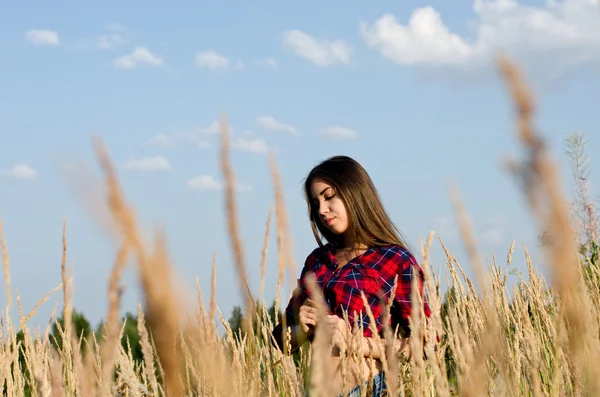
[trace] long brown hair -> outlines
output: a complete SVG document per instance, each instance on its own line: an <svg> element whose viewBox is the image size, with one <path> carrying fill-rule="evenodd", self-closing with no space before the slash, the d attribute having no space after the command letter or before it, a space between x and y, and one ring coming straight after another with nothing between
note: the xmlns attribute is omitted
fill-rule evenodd
<svg viewBox="0 0 600 397"><path fill-rule="evenodd" d="M342 200L348 215L348 235L356 245L363 244L368 246L396 244L409 251L408 245L400 232L391 220L385 210L378 193L368 173L357 161L347 156L334 156L320 163L311 170L304 183L304 192L308 207L310 223L315 238L319 246L323 246L321 236L336 249L342 247L343 241L342 236L333 233L323 225L318 216L318 207L313 206L311 196L311 185L317 179L324 181L332 187L338 197Z"/></svg>

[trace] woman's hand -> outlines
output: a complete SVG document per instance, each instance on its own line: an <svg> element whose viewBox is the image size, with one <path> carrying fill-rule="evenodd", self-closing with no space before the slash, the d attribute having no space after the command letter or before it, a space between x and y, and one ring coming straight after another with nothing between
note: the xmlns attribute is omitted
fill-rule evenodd
<svg viewBox="0 0 600 397"><path fill-rule="evenodd" d="M339 317L336 315L326 315L327 322L331 328L333 335L340 335L345 339L350 331L349 327L344 319Z"/></svg>
<svg viewBox="0 0 600 397"><path fill-rule="evenodd" d="M336 315L327 315L326 320L332 334L332 341L334 350L332 354L337 355L341 352L345 352L347 345L346 340L350 331L349 326L344 319L339 317Z"/></svg>
<svg viewBox="0 0 600 397"><path fill-rule="evenodd" d="M307 335L317 324L317 309L314 301L309 298L305 300L305 301L300 308L299 313L299 321L302 331Z"/></svg>

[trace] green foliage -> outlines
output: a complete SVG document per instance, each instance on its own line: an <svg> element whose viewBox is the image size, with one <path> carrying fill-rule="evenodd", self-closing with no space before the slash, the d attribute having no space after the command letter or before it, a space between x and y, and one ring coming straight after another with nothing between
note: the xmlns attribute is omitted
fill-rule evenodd
<svg viewBox="0 0 600 397"><path fill-rule="evenodd" d="M128 312L121 320L125 322L121 339L121 344L125 352L130 352L132 358L138 364L143 361L143 357L137 325L137 315ZM100 344L105 330L104 327L104 322L100 322L94 331L91 324L82 312L73 310L72 315L72 330L78 341L80 337L87 339L90 344L93 336ZM23 396L28 397L32 395L31 384L31 376L28 371L25 359L25 339L23 331L19 331L16 335L16 342L19 350L17 362L12 367L12 372L19 369L26 380ZM50 331L49 339L52 346L60 352L63 347L63 338L61 332L65 333L65 321L64 314L60 317L56 318L56 322L52 324ZM80 354L85 355L86 351L83 347Z"/></svg>
<svg viewBox="0 0 600 397"><path fill-rule="evenodd" d="M31 384L30 386L31 379L31 375L28 370L26 365L25 358L25 346L24 348L25 341L25 337L23 331L19 331L16 335L16 341L18 348L18 365L26 381L25 386L23 392L23 396L28 397L32 396Z"/></svg>
<svg viewBox="0 0 600 397"><path fill-rule="evenodd" d="M458 366L453 352L448 342L448 335L444 334L440 341L440 345L447 347L444 353L444 359L446 367L446 373L449 384L456 388L458 385ZM450 307L456 303L456 291L455 287L450 287L446 293L440 308L440 315L444 329L448 329L449 325L449 313Z"/></svg>
<svg viewBox="0 0 600 397"><path fill-rule="evenodd" d="M564 151L569 160L575 188L575 193L571 199L574 218L579 220L578 241L578 249L583 263L584 271L590 272L593 267L598 267L600 255L599 238L599 215L596 208L596 203L590 198L591 192L591 180L589 166L591 160L587 152L588 144L588 140L586 135L582 133L575 133L566 135L565 140L566 147Z"/></svg>
<svg viewBox="0 0 600 397"><path fill-rule="evenodd" d="M232 313L228 321L228 322L233 334L236 336L238 336L242 330L242 320L243 322L242 310L240 306L234 306Z"/></svg>
<svg viewBox="0 0 600 397"><path fill-rule="evenodd" d="M243 314L241 306L234 306L233 310L228 322L233 334L237 338L243 338L247 333L244 329L244 323L246 319ZM252 316L252 324L254 332L259 332L260 328L264 321L263 316L264 310L265 308L263 304L256 302L255 307L256 311ZM267 310L267 314L273 327L276 325L276 317L275 300ZM281 319L282 312L278 310L277 319Z"/></svg>
<svg viewBox="0 0 600 397"><path fill-rule="evenodd" d="M143 361L143 355L140 340L140 336L137 327L138 316L131 313L127 312L121 320L124 324L123 332L120 343L125 352L129 352L135 363L138 364ZM104 322L100 322L96 329L96 337L98 341L103 337L105 329L104 326Z"/></svg>
<svg viewBox="0 0 600 397"><path fill-rule="evenodd" d="M84 339L89 338L93 331L90 323L83 313L79 312L74 309L72 312L72 330L78 341L81 336ZM64 311L62 316L56 319L57 321L52 324L50 335L50 343L60 351L63 349L63 339L60 331L65 332L65 326Z"/></svg>

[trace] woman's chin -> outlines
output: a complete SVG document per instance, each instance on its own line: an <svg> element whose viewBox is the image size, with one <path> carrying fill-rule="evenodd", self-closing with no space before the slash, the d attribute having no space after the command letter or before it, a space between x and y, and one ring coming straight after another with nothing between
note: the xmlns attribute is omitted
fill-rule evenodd
<svg viewBox="0 0 600 397"><path fill-rule="evenodd" d="M342 229L336 225L335 224L335 220L333 225L328 225L327 227L333 234L337 235L341 235L344 233L345 229Z"/></svg>

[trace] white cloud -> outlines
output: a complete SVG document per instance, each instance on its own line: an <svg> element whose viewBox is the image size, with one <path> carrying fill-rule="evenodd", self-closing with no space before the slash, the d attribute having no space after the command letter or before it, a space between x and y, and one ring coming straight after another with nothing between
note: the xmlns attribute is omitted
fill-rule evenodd
<svg viewBox="0 0 600 397"><path fill-rule="evenodd" d="M203 130L204 133L213 134L220 134L220 124L219 122L215 120L209 126Z"/></svg>
<svg viewBox="0 0 600 397"><path fill-rule="evenodd" d="M457 240L459 236L459 231L456 222L452 216L445 215L441 215L433 219L433 225L434 231L438 233L441 239L448 242Z"/></svg>
<svg viewBox="0 0 600 397"><path fill-rule="evenodd" d="M349 128L338 126L331 126L321 131L320 134L325 137L332 140L352 140L358 138L358 133L354 130Z"/></svg>
<svg viewBox="0 0 600 397"><path fill-rule="evenodd" d="M491 216L484 219L476 219L471 223L475 234L475 238L479 243L494 247L499 245L505 242L506 234L506 226L509 220L504 216ZM441 215L432 220L434 231L438 233L443 241L449 243L456 243L461 237L459 225L454 216L448 215Z"/></svg>
<svg viewBox="0 0 600 397"><path fill-rule="evenodd" d="M235 139L232 146L237 149L253 153L262 154L267 154L269 151L269 147L266 142L262 139L254 136L250 133L246 133L246 136Z"/></svg>
<svg viewBox="0 0 600 397"><path fill-rule="evenodd" d="M257 124L267 130L277 132L284 132L289 133L293 135L298 135L298 132L294 126L287 124L281 123L276 120L270 116L261 116L256 120Z"/></svg>
<svg viewBox="0 0 600 397"><path fill-rule="evenodd" d="M307 60L318 66L324 67L332 65L336 63L340 63L349 64L352 50L350 46L343 41L339 40L330 41L322 39L315 38L299 30L292 30L283 33L283 43L284 47L290 50L298 56Z"/></svg>
<svg viewBox="0 0 600 397"><path fill-rule="evenodd" d="M242 70L246 68L246 67L245 63L240 60L238 60L235 62L234 69L238 70Z"/></svg>
<svg viewBox="0 0 600 397"><path fill-rule="evenodd" d="M580 0L546 1L544 6L532 6L519 3L513 0L474 0L473 9L477 17L473 24L473 37L469 39L452 32L444 23L440 14L431 7L420 8L414 11L406 25L399 22L391 14L385 14L371 24L362 22L360 28L362 36L368 46L380 52L383 56L403 65L454 66L466 71L491 66L495 56L502 52L507 53L527 66L557 74L579 64L600 64L600 15L597 2L593 0Z"/></svg>
<svg viewBox="0 0 600 397"><path fill-rule="evenodd" d="M115 32L122 32L126 30L126 27L117 23L113 23L113 24L108 25L108 30Z"/></svg>
<svg viewBox="0 0 600 397"><path fill-rule="evenodd" d="M59 37L57 31L45 30L29 30L25 32L25 37L27 41L33 44L38 45L59 45L60 43Z"/></svg>
<svg viewBox="0 0 600 397"><path fill-rule="evenodd" d="M239 183L236 183L235 190L239 192L250 191L254 190L252 189L254 188L250 185L243 184Z"/></svg>
<svg viewBox="0 0 600 397"><path fill-rule="evenodd" d="M508 221L505 216L494 216L487 219L486 226L481 233L481 238L483 242L493 246L497 246L503 242L505 238L505 233L506 225Z"/></svg>
<svg viewBox="0 0 600 397"><path fill-rule="evenodd" d="M378 50L385 56L401 64L428 63L462 63L472 55L473 49L458 36L449 32L448 28L442 23L439 13L431 7L417 9L412 15L407 26L400 25L395 17L389 14L384 15L374 23L372 27L368 27L365 23L361 23L361 32L367 45Z"/></svg>
<svg viewBox="0 0 600 397"><path fill-rule="evenodd" d="M111 25L107 27L107 31L103 34L83 38L77 41L72 47L79 50L103 50L101 51L111 50L124 45L128 43L127 35L127 31L125 28L118 25Z"/></svg>
<svg viewBox="0 0 600 397"><path fill-rule="evenodd" d="M207 51L196 53L195 59L196 65L200 68L205 68L211 70L226 70L232 66L231 60L224 56L212 50ZM244 65L241 61L237 61L234 66L235 68L239 69L243 69Z"/></svg>
<svg viewBox="0 0 600 397"><path fill-rule="evenodd" d="M173 169L173 167L167 159L161 156L155 156L153 157L148 157L137 159L134 158L129 160L125 163L125 168L132 170L152 172L155 171L169 171Z"/></svg>
<svg viewBox="0 0 600 397"><path fill-rule="evenodd" d="M172 143L172 138L167 135L160 133L146 141L147 146L148 145L163 146L171 146L173 142Z"/></svg>
<svg viewBox="0 0 600 397"><path fill-rule="evenodd" d="M504 239L504 230L500 228L490 228L483 231L481 235L482 241L490 245L495 246L501 244Z"/></svg>
<svg viewBox="0 0 600 397"><path fill-rule="evenodd" d="M218 190L222 189L221 183L217 182L212 176L208 175L201 175L187 180L187 184L189 188L196 190Z"/></svg>
<svg viewBox="0 0 600 397"><path fill-rule="evenodd" d="M206 127L198 126L194 126L184 131L177 132L171 135L171 141L178 141L182 140L184 141L193 143L201 147L208 147L209 143L205 139L207 135L218 135L220 132L220 125L218 121L214 121Z"/></svg>
<svg viewBox="0 0 600 397"><path fill-rule="evenodd" d="M199 175L195 177L188 179L187 184L188 187L193 190L220 190L224 189L224 185L216 180L210 175ZM248 191L252 190L252 186L236 183L236 191Z"/></svg>
<svg viewBox="0 0 600 397"><path fill-rule="evenodd" d="M198 128L194 128L183 132L173 134L170 138L169 138L173 145L176 143L181 142L191 144L199 148L208 148L212 147L212 143L205 139L205 135L212 134L203 129Z"/></svg>
<svg viewBox="0 0 600 397"><path fill-rule="evenodd" d="M194 145L200 148L211 148L212 146L213 145L209 142L201 139L196 139L191 141L195 144Z"/></svg>
<svg viewBox="0 0 600 397"><path fill-rule="evenodd" d="M207 135L216 135L220 134L220 123L216 120L215 120L205 127L195 126L183 132L177 133L177 136L182 138L186 140L195 142L202 139L201 137ZM234 130L230 127L229 127L230 131Z"/></svg>
<svg viewBox="0 0 600 397"><path fill-rule="evenodd" d="M268 57L265 61L266 64L274 68L278 68L279 65L276 59L271 57L269 59Z"/></svg>
<svg viewBox="0 0 600 397"><path fill-rule="evenodd" d="M220 126L218 121L214 121L205 127L197 126L192 127L186 130L174 132L168 134L160 133L145 141L145 145L154 146L172 147L181 143L190 143L200 148L209 148L213 145L206 139L211 135L218 135L220 132ZM230 126L230 131L234 131L233 130Z"/></svg>
<svg viewBox="0 0 600 397"><path fill-rule="evenodd" d="M113 33L102 35L98 37L96 41L97 43L97 48L103 50L107 50L112 49L118 46L123 45L127 42L119 33L113 32Z"/></svg>
<svg viewBox="0 0 600 397"><path fill-rule="evenodd" d="M38 174L33 168L26 164L15 164L11 169L7 170L0 170L0 176L10 177L16 179L33 179L37 178Z"/></svg>
<svg viewBox="0 0 600 397"><path fill-rule="evenodd" d="M129 55L123 56L119 58L114 61L114 65L118 68L125 69L132 69L142 65L153 66L163 66L164 60L160 57L151 53L149 50L144 47L135 47L133 51Z"/></svg>
<svg viewBox="0 0 600 397"><path fill-rule="evenodd" d="M273 68L277 68L279 67L279 63L276 58L270 57L262 59L255 60L255 64L259 66L268 66Z"/></svg>

